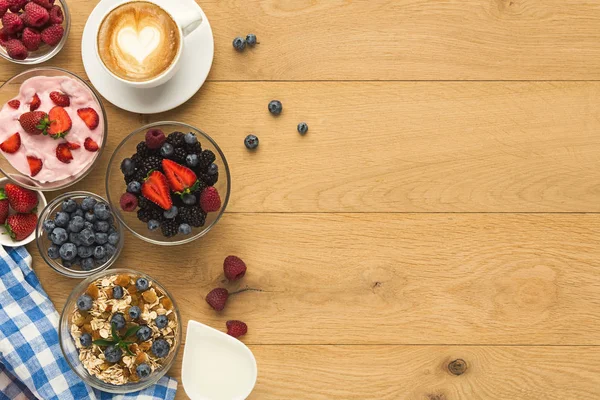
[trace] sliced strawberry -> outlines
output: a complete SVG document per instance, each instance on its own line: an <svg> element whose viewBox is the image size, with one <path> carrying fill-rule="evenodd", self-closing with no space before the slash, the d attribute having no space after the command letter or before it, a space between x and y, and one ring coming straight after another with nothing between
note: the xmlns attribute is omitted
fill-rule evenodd
<svg viewBox="0 0 600 400"><path fill-rule="evenodd" d="M50 110L49 115L50 124L47 130L48 135L56 139L61 138L67 135L72 126L72 121L68 114L64 108L59 106L55 106Z"/></svg>
<svg viewBox="0 0 600 400"><path fill-rule="evenodd" d="M172 201L166 177L159 171L154 170L148 177L142 186L142 195L149 200L161 207L162 209L167 210L172 207Z"/></svg>
<svg viewBox="0 0 600 400"><path fill-rule="evenodd" d="M16 153L19 149L21 145L21 141L20 134L17 132L0 144L0 149L5 152L11 154Z"/></svg>
<svg viewBox="0 0 600 400"><path fill-rule="evenodd" d="M49 94L50 99L58 106L64 107L68 107L70 104L70 99L66 94L56 91L54 91Z"/></svg>
<svg viewBox="0 0 600 400"><path fill-rule="evenodd" d="M59 160L60 161L64 163L68 164L73 158L71 151L67 143L62 143L57 146L56 151L56 155Z"/></svg>
<svg viewBox="0 0 600 400"><path fill-rule="evenodd" d="M198 182L196 174L192 170L173 161L168 159L162 159L162 165L170 187L175 193L183 193L193 191Z"/></svg>
<svg viewBox="0 0 600 400"><path fill-rule="evenodd" d="M72 142L68 142L68 140L66 143L69 149L72 150L76 150L80 148L81 146L80 144Z"/></svg>
<svg viewBox="0 0 600 400"><path fill-rule="evenodd" d="M20 106L20 101L15 99L8 102L8 104L11 108L16 109L18 109Z"/></svg>
<svg viewBox="0 0 600 400"><path fill-rule="evenodd" d="M77 112L80 118L83 120L90 130L93 130L98 127L99 123L99 116L97 112L92 108L87 107L89 108L83 108L78 110Z"/></svg>
<svg viewBox="0 0 600 400"><path fill-rule="evenodd" d="M30 111L35 111L40 107L41 103L41 101L39 97L36 92L33 97L30 103Z"/></svg>
<svg viewBox="0 0 600 400"><path fill-rule="evenodd" d="M84 142L84 148L87 150L91 152L95 152L99 150L99 146L98 145L92 138L88 137L87 137Z"/></svg>
<svg viewBox="0 0 600 400"><path fill-rule="evenodd" d="M27 156L27 162L28 162L31 174L32 177L36 176L41 170L43 166L43 161L38 158L31 156Z"/></svg>
<svg viewBox="0 0 600 400"><path fill-rule="evenodd" d="M31 112L27 112L21 115L19 119L20 124L25 131L26 132L32 135L39 135L46 132L46 129L49 123L48 119L48 115L44 112L40 111L35 111Z"/></svg>

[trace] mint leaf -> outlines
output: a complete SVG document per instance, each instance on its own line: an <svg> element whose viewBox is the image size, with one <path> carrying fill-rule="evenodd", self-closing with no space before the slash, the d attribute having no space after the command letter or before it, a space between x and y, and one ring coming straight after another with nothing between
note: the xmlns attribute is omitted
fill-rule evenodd
<svg viewBox="0 0 600 400"><path fill-rule="evenodd" d="M126 332L123 337L123 339L126 339L131 336L137 333L141 327L142 326L131 326Z"/></svg>
<svg viewBox="0 0 600 400"><path fill-rule="evenodd" d="M114 341L105 339L99 339L94 341L93 340L93 344L100 346L107 346L114 345L115 343Z"/></svg>

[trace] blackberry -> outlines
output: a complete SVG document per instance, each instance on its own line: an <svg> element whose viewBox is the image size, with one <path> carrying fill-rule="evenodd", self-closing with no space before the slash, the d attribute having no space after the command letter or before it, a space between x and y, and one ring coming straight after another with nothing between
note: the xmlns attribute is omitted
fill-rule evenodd
<svg viewBox="0 0 600 400"><path fill-rule="evenodd" d="M142 196L140 196L138 200L138 206L142 209L144 209L151 208L151 207L154 203Z"/></svg>
<svg viewBox="0 0 600 400"><path fill-rule="evenodd" d="M149 156L148 158L144 159L142 163L142 167L145 169L146 173L150 172L152 170L157 170L162 171L162 160L160 157L156 156Z"/></svg>
<svg viewBox="0 0 600 400"><path fill-rule="evenodd" d="M200 143L198 142L196 142L192 144L188 144L186 143L185 147L188 152L188 154L196 154L200 155L202 152L202 147Z"/></svg>
<svg viewBox="0 0 600 400"><path fill-rule="evenodd" d="M143 159L140 155L136 153L131 158L132 161L134 161L135 165L140 165Z"/></svg>
<svg viewBox="0 0 600 400"><path fill-rule="evenodd" d="M138 210L137 215L139 220L146 223L150 220L160 220L158 221L164 220L163 213L158 209L153 207L149 207L147 208Z"/></svg>
<svg viewBox="0 0 600 400"><path fill-rule="evenodd" d="M182 223L187 223L194 227L200 227L205 224L206 214L202 211L200 207L194 206L190 207L181 207L179 210L179 217Z"/></svg>
<svg viewBox="0 0 600 400"><path fill-rule="evenodd" d="M205 171L206 171L210 165L211 164L216 160L216 157L214 153L210 150L205 150L201 152L200 160L199 164L204 172Z"/></svg>
<svg viewBox="0 0 600 400"><path fill-rule="evenodd" d="M209 175L205 173L201 173L197 175L199 180L203 183L204 183L204 187L209 186L213 186L218 180L218 173L214 175Z"/></svg>
<svg viewBox="0 0 600 400"><path fill-rule="evenodd" d="M175 148L173 155L170 158L174 161L179 164L185 165L186 155L187 157L187 151L183 148Z"/></svg>
<svg viewBox="0 0 600 400"><path fill-rule="evenodd" d="M174 132L170 134L169 134L166 140L169 143L175 148L183 147L185 144L184 135L185 137L184 133L180 132Z"/></svg>
<svg viewBox="0 0 600 400"><path fill-rule="evenodd" d="M162 223L161 224L161 230L162 234L166 237L171 237L175 236L178 232L179 224L176 220L168 220Z"/></svg>
<svg viewBox="0 0 600 400"><path fill-rule="evenodd" d="M137 170L136 171L133 175L134 180L135 180L141 183L146 179L147 173L144 168L141 168Z"/></svg>
<svg viewBox="0 0 600 400"><path fill-rule="evenodd" d="M146 158L151 155L151 151L147 146L145 142L139 142L136 148L136 154L143 159ZM135 164L139 165L139 162Z"/></svg>

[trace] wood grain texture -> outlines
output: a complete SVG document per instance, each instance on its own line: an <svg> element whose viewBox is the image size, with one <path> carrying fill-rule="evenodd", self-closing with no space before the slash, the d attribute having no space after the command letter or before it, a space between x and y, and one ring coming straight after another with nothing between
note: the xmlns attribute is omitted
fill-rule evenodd
<svg viewBox="0 0 600 400"><path fill-rule="evenodd" d="M215 62L209 79L216 80L527 80L600 79L600 7L596 0L545 0L449 0L445 1L403 0L350 1L346 0L256 0L251 5L233 0L199 0L212 25L215 38ZM50 64L63 66L79 74L84 73L79 52L83 27L97 1L71 1L69 5L73 16L73 29L66 48ZM252 32L257 34L261 45L242 54L236 53L231 44L234 38ZM0 79L8 78L23 68L2 60Z"/></svg>
<svg viewBox="0 0 600 400"><path fill-rule="evenodd" d="M600 304L600 277L597 272L600 249L597 242L600 222L596 215L384 214L297 214L226 214L214 231L200 241L178 248L179 259L174 264L172 252L158 247L150 247L128 235L118 266L142 270L156 278L175 293L184 320L196 319L222 330L227 319L242 318L252 327L244 342L255 344L463 344L596 345L600 343L600 319L594 311ZM34 264L41 277L55 282L46 289L59 308L73 284L72 280L59 278L34 254ZM245 292L232 297L223 313L216 313L204 302L204 296L212 289L223 285L230 289L249 286L263 292ZM250 271L239 285L223 283L222 261L230 253L245 258Z"/></svg>

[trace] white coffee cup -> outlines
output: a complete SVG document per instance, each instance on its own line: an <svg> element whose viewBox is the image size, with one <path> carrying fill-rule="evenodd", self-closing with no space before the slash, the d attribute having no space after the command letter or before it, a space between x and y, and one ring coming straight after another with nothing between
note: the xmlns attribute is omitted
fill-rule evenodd
<svg viewBox="0 0 600 400"><path fill-rule="evenodd" d="M185 48L185 38L191 33L201 26L203 22L203 15L193 0L132 0L121 2L108 10L101 19L102 22L111 12L127 3L133 3L137 1L141 1L155 4L169 14L173 20L177 25L180 37L177 55L167 70L150 80L142 81L132 81L124 79L114 74L104 63L100 55L98 44L98 40L95 41L96 53L100 63L109 74L115 79L125 84L135 88L151 88L159 86L165 83L175 75L181 66L181 60L182 54ZM99 24L96 33L97 38L101 24Z"/></svg>

